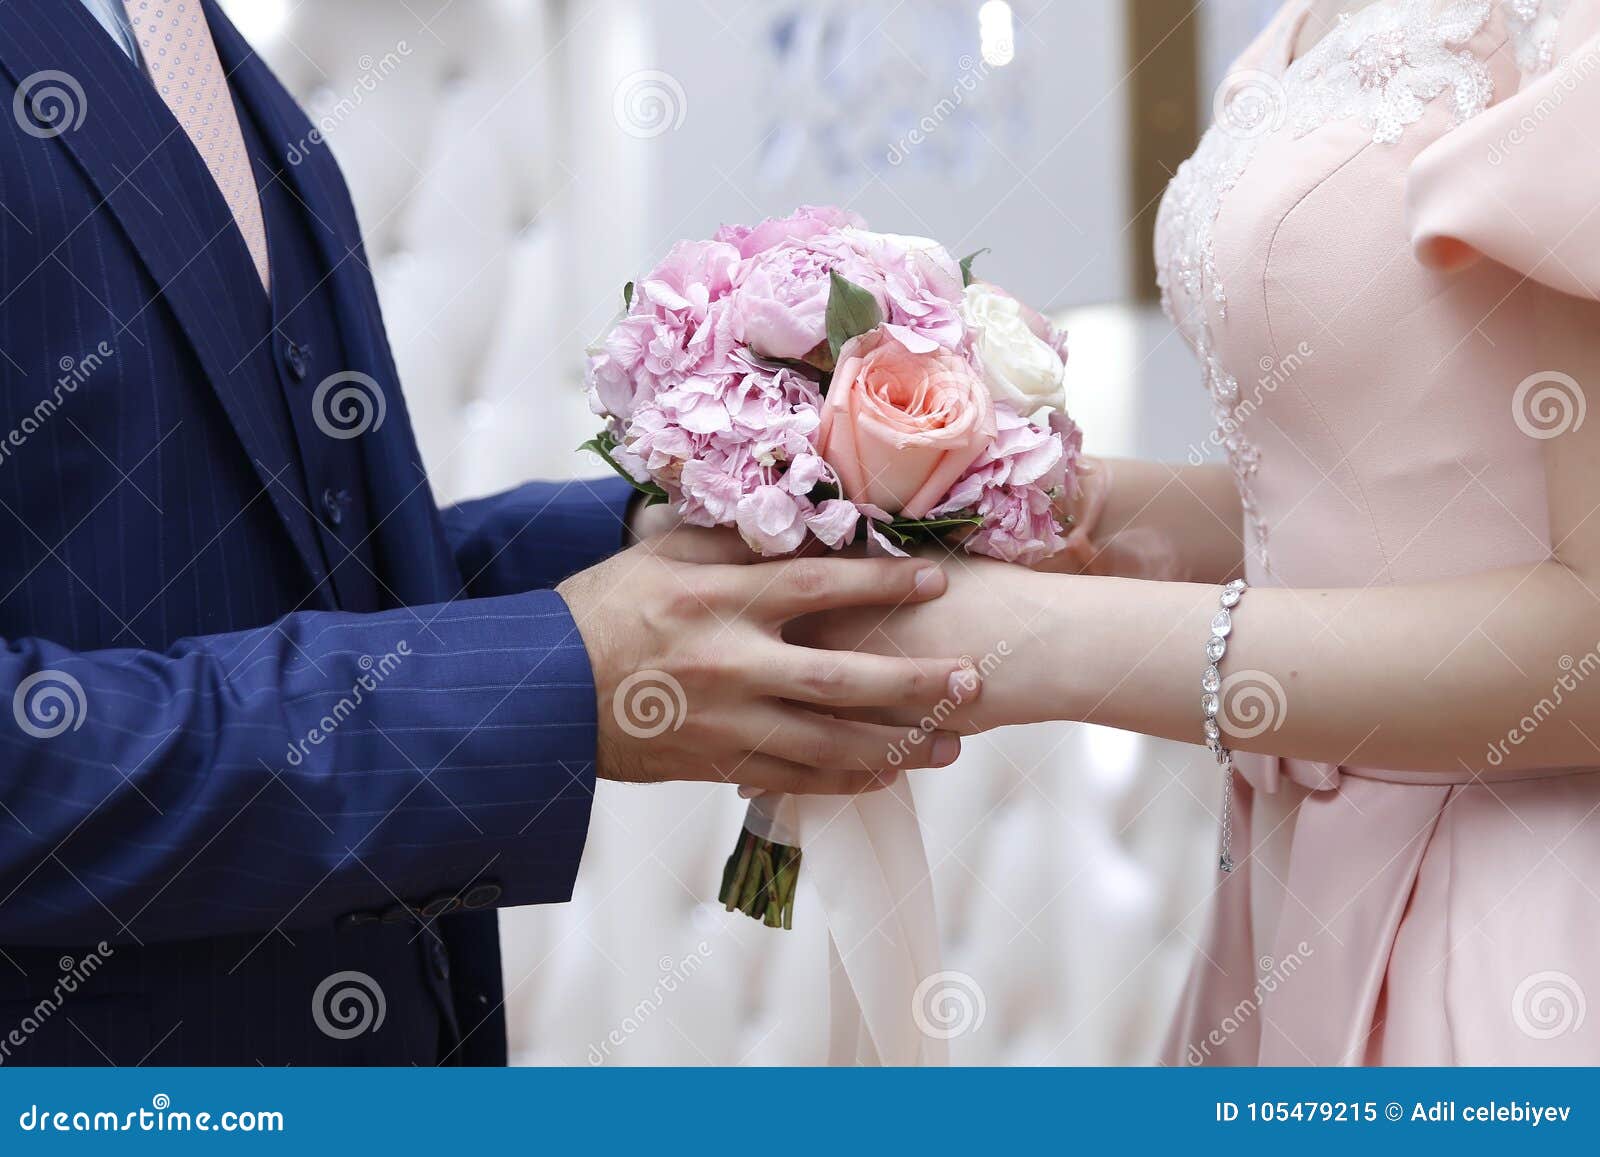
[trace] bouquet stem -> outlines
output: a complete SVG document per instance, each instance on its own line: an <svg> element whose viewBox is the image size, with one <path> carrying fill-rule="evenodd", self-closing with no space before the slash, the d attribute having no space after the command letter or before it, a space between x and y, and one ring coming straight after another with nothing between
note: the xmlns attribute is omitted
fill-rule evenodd
<svg viewBox="0 0 1600 1157"><path fill-rule="evenodd" d="M794 903L802 854L800 849L759 836L746 827L741 829L735 849L726 862L719 897L728 911L740 911L768 927L791 929Z"/></svg>

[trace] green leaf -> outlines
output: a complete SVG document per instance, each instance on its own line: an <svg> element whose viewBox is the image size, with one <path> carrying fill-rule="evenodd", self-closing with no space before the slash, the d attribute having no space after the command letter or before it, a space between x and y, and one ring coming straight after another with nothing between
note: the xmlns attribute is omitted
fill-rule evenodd
<svg viewBox="0 0 1600 1157"><path fill-rule="evenodd" d="M628 281L623 287L624 311L631 310L631 304L634 294L634 282Z"/></svg>
<svg viewBox="0 0 1600 1157"><path fill-rule="evenodd" d="M964 288L971 285L973 280L971 268L975 259L990 250L986 247L978 250L961 259L959 263Z"/></svg>
<svg viewBox="0 0 1600 1157"><path fill-rule="evenodd" d="M602 431L599 435L579 445L578 450L589 450L595 453L621 477L629 483L637 492L646 497L646 507L670 501L666 491L654 482L639 482L616 460L612 453L618 443L615 437L610 431Z"/></svg>
<svg viewBox="0 0 1600 1157"><path fill-rule="evenodd" d="M943 518L914 520L897 519L889 525L903 532L940 531L967 526L982 527L983 519L977 516L952 515Z"/></svg>
<svg viewBox="0 0 1600 1157"><path fill-rule="evenodd" d="M840 276L837 272L830 271L830 293L826 311L826 331L830 352L836 360L840 350L846 342L877 327L883 320L877 301L870 292Z"/></svg>
<svg viewBox="0 0 1600 1157"><path fill-rule="evenodd" d="M897 518L890 522L875 522L875 527L902 547L920 542L932 542L941 540L946 533L954 529L982 527L984 521L976 515L957 513L948 516L930 519L909 519Z"/></svg>

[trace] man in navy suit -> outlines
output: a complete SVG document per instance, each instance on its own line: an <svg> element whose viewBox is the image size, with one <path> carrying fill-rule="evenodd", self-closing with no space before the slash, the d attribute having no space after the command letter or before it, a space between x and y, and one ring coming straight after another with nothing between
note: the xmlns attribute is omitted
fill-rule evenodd
<svg viewBox="0 0 1600 1157"><path fill-rule="evenodd" d="M541 484L439 510L419 459L351 205L336 167L289 96L210 0L9 0L0 6L0 70L15 89L11 118L0 115L0 513L8 545L0 565L0 1063L185 1064L503 1063L505 1044L495 907L569 900L586 836L596 775L641 781L699 777L786 791L852 792L872 786L903 733L802 710L934 704L957 665L811 651L781 642L782 623L812 610L936 597L944 579L918 561L842 560L753 563L712 532L679 530L650 538L620 482ZM687 708L676 731L627 725L626 698L644 679L681 689ZM956 741L939 736L915 763L950 763Z"/></svg>

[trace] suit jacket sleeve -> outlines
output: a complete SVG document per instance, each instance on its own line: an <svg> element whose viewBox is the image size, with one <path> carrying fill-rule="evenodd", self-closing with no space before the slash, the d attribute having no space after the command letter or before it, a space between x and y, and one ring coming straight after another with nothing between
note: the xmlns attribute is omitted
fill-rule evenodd
<svg viewBox="0 0 1600 1157"><path fill-rule="evenodd" d="M502 598L370 613L297 612L261 629L181 640L168 651L112 650L76 653L36 637L0 643L0 696L14 708L0 735L0 942L12 944L151 941L320 925L476 889L500 905L569 900L586 836L594 784L595 694L584 644L561 597L543 591Z"/></svg>
<svg viewBox="0 0 1600 1157"><path fill-rule="evenodd" d="M625 546L627 508L636 491L620 478L553 483L532 482L506 492L454 506L441 511L447 534L471 597L489 597L552 586Z"/></svg>

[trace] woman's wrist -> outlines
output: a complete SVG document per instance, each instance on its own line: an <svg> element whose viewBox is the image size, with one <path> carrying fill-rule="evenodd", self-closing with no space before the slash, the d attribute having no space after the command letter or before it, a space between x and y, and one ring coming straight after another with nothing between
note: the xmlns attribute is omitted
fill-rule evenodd
<svg viewBox="0 0 1600 1157"><path fill-rule="evenodd" d="M1040 576L1029 576L1046 585L1040 613L1019 645L1019 661L1008 671L1007 690L1019 700L1016 710L1006 709L1009 723L1055 719L1171 734L1190 728L1199 741L1199 693L1194 689L1204 641L1215 607L1217 588L1210 584L1150 581L1098 576Z"/></svg>

